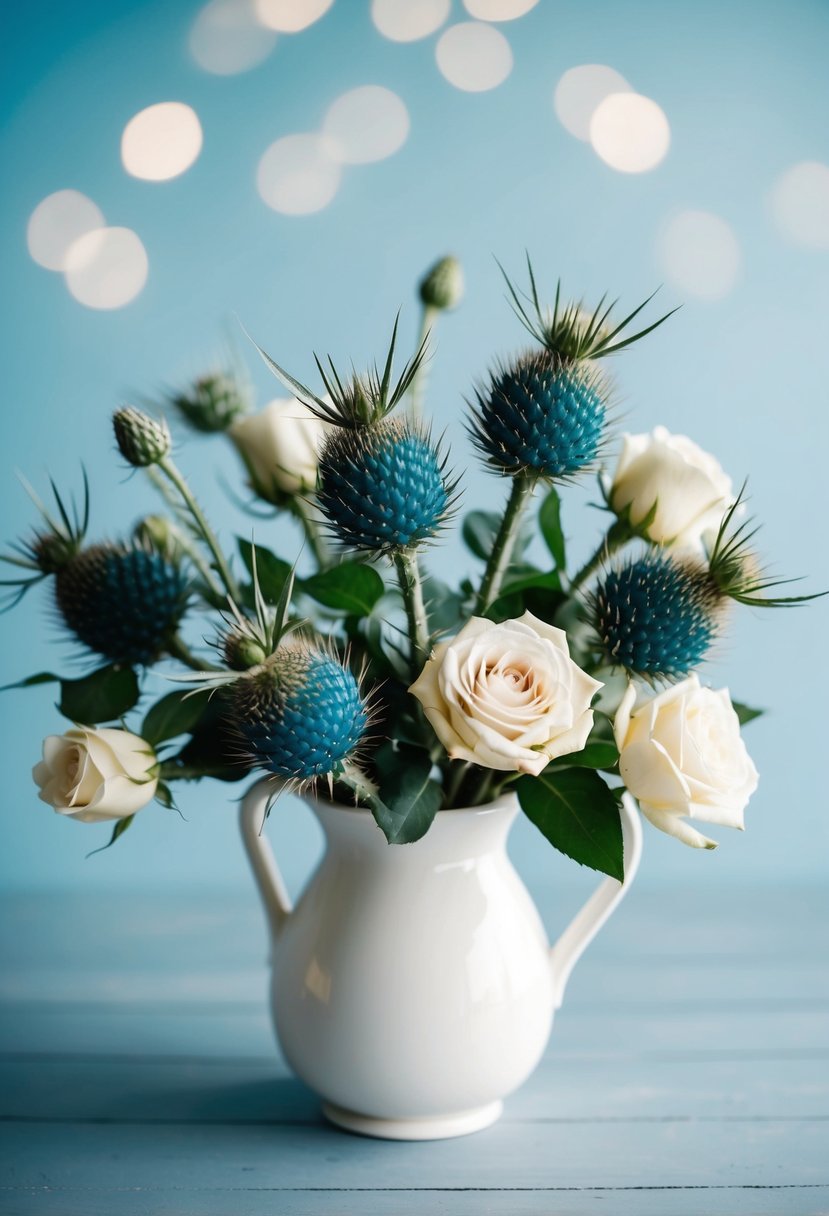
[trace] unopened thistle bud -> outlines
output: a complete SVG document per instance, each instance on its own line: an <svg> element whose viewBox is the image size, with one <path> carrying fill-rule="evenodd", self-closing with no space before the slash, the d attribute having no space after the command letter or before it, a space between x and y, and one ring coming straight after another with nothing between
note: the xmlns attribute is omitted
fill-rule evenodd
<svg viewBox="0 0 829 1216"><path fill-rule="evenodd" d="M214 372L199 377L185 390L170 397L171 403L194 429L203 433L217 433L226 431L236 419L247 412L249 407L248 394L244 385L231 375L223 372Z"/></svg>
<svg viewBox="0 0 829 1216"><path fill-rule="evenodd" d="M153 419L149 415L130 406L125 406L116 411L113 417L113 427L118 448L126 461L135 467L144 467L156 464L169 454L171 447L171 436L166 421Z"/></svg>
<svg viewBox="0 0 829 1216"><path fill-rule="evenodd" d="M454 256L446 256L437 261L422 279L419 286L419 296L425 307L441 311L456 308L462 299L464 291L464 278L460 262Z"/></svg>
<svg viewBox="0 0 829 1216"><path fill-rule="evenodd" d="M264 646L256 638L240 632L230 632L224 636L222 644L222 653L227 666L232 670L242 672L263 664L268 656Z"/></svg>

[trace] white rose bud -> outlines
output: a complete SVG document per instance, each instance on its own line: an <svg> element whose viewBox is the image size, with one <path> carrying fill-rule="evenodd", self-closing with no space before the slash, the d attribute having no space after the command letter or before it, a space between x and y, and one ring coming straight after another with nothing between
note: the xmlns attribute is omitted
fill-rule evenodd
<svg viewBox="0 0 829 1216"><path fill-rule="evenodd" d="M614 513L621 515L627 510L633 527L639 526L655 508L654 518L647 526L647 538L659 544L673 544L700 549L703 535L718 528L724 515L734 500L731 481L713 456L705 452L686 436L670 434L664 427L657 427L651 434L623 435L623 446L609 494L609 501Z"/></svg>
<svg viewBox="0 0 829 1216"><path fill-rule="evenodd" d="M602 685L582 671L570 658L566 634L525 612L519 619L497 624L474 616L453 640L438 645L410 690L423 706L424 711L449 756L493 769L538 775L552 759L583 749L593 724L591 701Z"/></svg>
<svg viewBox="0 0 829 1216"><path fill-rule="evenodd" d="M49 736L43 742L43 758L33 769L33 778L40 788L39 797L61 814L85 823L92 823L129 817L148 803L154 796L159 781L155 752L145 740L125 730L108 728L75 728L60 736Z"/></svg>
<svg viewBox="0 0 829 1216"><path fill-rule="evenodd" d="M271 502L281 493L290 495L314 489L316 482L319 450L327 425L316 417L306 404L294 398L272 401L259 412L240 417L229 428L229 433L247 467L253 489L262 498Z"/></svg>
<svg viewBox="0 0 829 1216"><path fill-rule="evenodd" d="M683 817L740 829L744 827L743 811L758 784L758 775L740 734L740 724L726 689L715 691L701 686L696 673L635 707L637 692L630 684L615 716L614 731L620 754L620 773L629 791L637 798L642 812L654 826L693 847L716 848L716 844L685 822Z"/></svg>

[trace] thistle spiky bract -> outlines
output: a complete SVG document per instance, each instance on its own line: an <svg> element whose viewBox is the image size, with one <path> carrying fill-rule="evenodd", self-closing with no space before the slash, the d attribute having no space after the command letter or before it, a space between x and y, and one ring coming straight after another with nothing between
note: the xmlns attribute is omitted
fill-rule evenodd
<svg viewBox="0 0 829 1216"><path fill-rule="evenodd" d="M359 429L377 424L385 418L403 398L411 385L426 354L426 338L395 380L392 376L399 321L399 314L395 321L382 372L377 364L367 373L341 377L329 355L326 367L315 354L315 361L329 399L318 396L277 364L261 347L256 346L265 363L283 384L302 401L323 421L345 429Z"/></svg>
<svg viewBox="0 0 829 1216"><path fill-rule="evenodd" d="M709 579L707 567L695 560L684 560L656 551L627 562L608 572L600 581L591 598L593 622L603 649L611 662L649 679L678 679L688 674L703 660L718 635L721 603Z"/></svg>
<svg viewBox="0 0 829 1216"><path fill-rule="evenodd" d="M19 602L29 589L47 577L56 573L80 552L89 522L90 501L88 479L84 468L83 473L83 497L80 506L74 498L65 502L54 482L50 482L55 502L55 510L49 509L24 478L19 478L39 513L43 522L26 541L11 543L12 552L0 555L0 560L24 572L16 578L3 580L0 585L13 588L2 610L7 610Z"/></svg>
<svg viewBox="0 0 829 1216"><path fill-rule="evenodd" d="M63 622L85 646L113 662L128 664L149 664L159 658L174 635L187 608L188 582L180 567L138 544L94 544L82 550L58 570L55 581L56 603Z"/></svg>
<svg viewBox="0 0 829 1216"><path fill-rule="evenodd" d="M475 445L490 466L499 472L513 475L527 472L552 481L570 478L594 463L601 447L606 424L609 383L603 373L588 361L564 362L544 350L527 353L496 369L486 387L477 390L468 428Z"/></svg>
<svg viewBox="0 0 829 1216"><path fill-rule="evenodd" d="M531 262L528 255L527 260L530 288L527 294L518 291L499 263L499 268L505 280L513 309L524 327L553 357L568 362L602 358L627 348L663 324L677 309L671 310L643 329L626 336L624 332L654 297L653 293L618 323L610 317L619 300L608 303L605 294L591 313L580 301L563 302L561 296L561 281L558 281L552 309L545 308L541 303Z"/></svg>
<svg viewBox="0 0 829 1216"><path fill-rule="evenodd" d="M368 725L368 714L355 676L334 657L304 644L289 643L263 664L237 680L232 687L234 721L256 763L278 777L298 783L309 782L338 772L360 745Z"/></svg>
<svg viewBox="0 0 829 1216"><path fill-rule="evenodd" d="M340 429L328 435L320 453L317 501L333 534L345 547L376 553L389 553L421 544L437 535L451 512L456 485L447 474L443 454L424 428L407 418L387 420L360 430Z"/></svg>

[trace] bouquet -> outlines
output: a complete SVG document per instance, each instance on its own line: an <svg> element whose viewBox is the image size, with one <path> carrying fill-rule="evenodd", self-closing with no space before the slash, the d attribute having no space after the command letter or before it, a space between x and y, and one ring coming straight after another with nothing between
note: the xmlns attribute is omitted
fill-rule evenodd
<svg viewBox="0 0 829 1216"><path fill-rule="evenodd" d="M585 866L623 878L619 801L627 789L652 825L691 846L714 848L695 823L743 828L744 810L758 780L739 728L758 713L702 683L697 670L721 636L732 605L781 606L813 598L780 595L752 548L756 529L720 464L688 438L665 431L625 436L612 474L605 469L613 437L613 358L663 324L670 313L637 328L647 301L617 320L615 303L542 302L531 265L526 293L505 276L509 301L530 339L526 348L497 360L468 396L467 430L475 455L493 475L502 509L467 513L459 531L480 569L452 587L428 572L428 552L457 516L461 487L448 453L423 417L429 342L440 314L460 303L463 276L455 258L442 258L421 281L422 337L410 358L396 369L397 320L384 358L367 373L345 372L317 357L318 382L307 387L262 349L260 355L292 396L253 413L243 377L225 369L204 375L166 403L179 420L197 431L223 435L237 447L260 526L228 554L173 458L171 432L165 419L124 405L113 416L116 445L127 465L145 471L164 505L120 539L88 542L89 490L69 501L53 486L53 508L30 492L42 518L31 536L10 550L12 603L44 579L51 582L58 621L88 655L90 671L78 679L42 671L14 686L56 682L66 733L48 736L33 774L41 799L61 814L84 823L113 822L113 843L153 799L172 808L176 782L209 779L236 783L257 770L270 776L274 797L291 788L369 810L391 845L407 845L424 836L438 811L485 805L509 790L552 845ZM561 514L569 483L595 472L607 525L593 557L570 573ZM285 516L300 522L314 569L299 576L294 553L274 549ZM196 622L213 649L186 644ZM547 557L530 561L530 544L540 534Z"/></svg>

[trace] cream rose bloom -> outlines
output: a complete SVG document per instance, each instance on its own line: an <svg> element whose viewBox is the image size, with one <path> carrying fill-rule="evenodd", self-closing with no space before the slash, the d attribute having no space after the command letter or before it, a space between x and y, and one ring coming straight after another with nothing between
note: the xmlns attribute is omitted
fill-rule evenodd
<svg viewBox="0 0 829 1216"><path fill-rule="evenodd" d="M642 812L655 826L693 847L715 848L717 844L684 822L684 817L740 829L744 827L743 811L758 782L758 774L741 737L739 721L726 689L715 691L701 686L695 674L636 706L637 692L630 684L615 716L614 731L620 754L620 773L629 791L637 798Z"/></svg>
<svg viewBox="0 0 829 1216"><path fill-rule="evenodd" d="M313 489L316 484L319 448L326 430L326 424L316 417L306 404L294 398L273 400L259 412L240 417L229 428L229 434L246 465L253 489L264 499L271 501L275 491L292 494Z"/></svg>
<svg viewBox="0 0 829 1216"><path fill-rule="evenodd" d="M453 640L438 644L410 690L423 706L424 711L449 756L493 769L538 775L551 759L583 749L593 723L591 700L602 685L582 671L570 658L565 632L526 613L519 619L497 624L474 616Z"/></svg>
<svg viewBox="0 0 829 1216"><path fill-rule="evenodd" d="M145 740L125 730L106 728L75 728L60 736L49 736L43 742L43 758L33 769L33 778L40 788L39 797L61 814L86 823L126 818L139 810L153 798L158 782L156 757L153 750Z"/></svg>
<svg viewBox="0 0 829 1216"><path fill-rule="evenodd" d="M619 515L629 508L631 524L640 525L655 507L655 515L647 530L648 538L657 543L699 548L704 534L718 528L725 513L734 501L731 481L714 457L705 452L686 436L670 434L664 427L657 427L651 434L623 435L623 446L609 494L610 506Z"/></svg>

